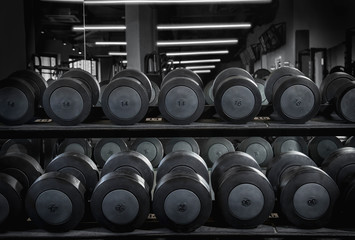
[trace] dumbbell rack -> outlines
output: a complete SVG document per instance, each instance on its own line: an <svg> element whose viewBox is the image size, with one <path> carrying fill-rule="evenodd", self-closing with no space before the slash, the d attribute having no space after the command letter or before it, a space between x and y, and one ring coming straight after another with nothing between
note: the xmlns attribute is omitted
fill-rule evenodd
<svg viewBox="0 0 355 240"><path fill-rule="evenodd" d="M252 136L332 136L350 136L355 135L355 124L351 124L340 121L331 121L320 117L303 124L287 124L263 118L259 118L246 124L232 124L209 119L202 119L189 125L176 125L155 119L150 119L138 124L126 126L115 125L106 120L85 123L75 126L60 126L51 122L40 122L18 126L10 126L0 125L0 138L35 138L39 139L58 138L113 137L214 137L218 136L225 137ZM338 228L304 229L300 229L280 223L278 219L270 218L266 223L254 229L232 229L217 223L212 220L192 233L176 233L161 227L156 220L151 219L140 229L126 233L114 233L100 226L96 223L82 223L77 229L64 233L50 233L36 228L30 224L26 226L18 226L6 232L0 233L0 238L88 238L139 237L147 237L151 238L188 236L192 238L213 237L225 238L240 237L260 238L269 237L281 238L285 237L324 238L355 238L355 228L350 229Z"/></svg>

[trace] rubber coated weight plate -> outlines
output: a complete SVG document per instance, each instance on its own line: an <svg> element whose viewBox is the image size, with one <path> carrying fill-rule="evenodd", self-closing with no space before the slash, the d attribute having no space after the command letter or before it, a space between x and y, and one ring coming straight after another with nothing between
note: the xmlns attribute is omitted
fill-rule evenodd
<svg viewBox="0 0 355 240"><path fill-rule="evenodd" d="M247 166L252 167L261 171L261 169L259 165L253 157L248 154L244 152L239 151L235 151L235 152L226 153L217 160L212 167L211 172L211 184L214 191L217 192L218 190L218 183L220 179L228 170L236 166Z"/></svg>
<svg viewBox="0 0 355 240"><path fill-rule="evenodd" d="M212 137L202 144L201 151L201 155L203 159L204 159L208 166L212 166L214 162L218 160L221 156L229 152L234 152L235 150L234 146L233 145L228 139L220 137Z"/></svg>
<svg viewBox="0 0 355 240"><path fill-rule="evenodd" d="M116 171L117 172L131 173L135 173L141 176L147 183L151 190L153 186L154 176L152 164L150 162L144 155L138 152L132 151L128 151L124 152L120 152L113 155L108 159L103 167L101 173L101 177L108 173Z"/></svg>
<svg viewBox="0 0 355 240"><path fill-rule="evenodd" d="M98 102L100 94L100 86L97 80L88 72L81 69L70 69L70 70L64 73L61 77L62 78L72 78L77 79L81 81L86 84L89 89L91 93L91 104L94 105Z"/></svg>
<svg viewBox="0 0 355 240"><path fill-rule="evenodd" d="M208 169L206 164L202 158L197 154L193 152L181 151L176 152L172 152L166 155L161 161L158 168L156 175L156 183L164 176L168 173L176 171L177 172L182 172L187 174L190 173L195 173L199 174L203 178L204 178L206 182L209 182L209 178Z"/></svg>
<svg viewBox="0 0 355 240"><path fill-rule="evenodd" d="M266 175L269 180L275 191L277 191L280 185L281 176L286 169L294 166L298 166L307 165L316 167L316 166L315 162L306 155L300 152L294 151L290 151L292 152L286 152L274 157L267 170Z"/></svg>
<svg viewBox="0 0 355 240"><path fill-rule="evenodd" d="M330 154L339 148L343 146L341 142L337 137L333 136L316 136L311 139L308 144L309 154L310 158L319 166L322 164L323 160L327 158Z"/></svg>
<svg viewBox="0 0 355 240"><path fill-rule="evenodd" d="M161 85L162 86L168 82L170 80L174 78L188 78L193 80L201 87L199 88L203 88L203 82L199 76L195 73L192 71L188 69L184 69L180 68L181 69L176 69L172 71L169 72L164 78Z"/></svg>
<svg viewBox="0 0 355 240"><path fill-rule="evenodd" d="M336 111L339 116L345 120L351 122L355 122L355 110L354 112L355 104L355 82L347 82L340 86L336 92L334 100L336 108Z"/></svg>
<svg viewBox="0 0 355 240"><path fill-rule="evenodd" d="M127 151L128 149L127 145L123 139L119 138L101 138L96 144L94 148L94 159L98 166L102 168L109 157L110 157L114 154L120 152Z"/></svg>
<svg viewBox="0 0 355 240"><path fill-rule="evenodd" d="M150 211L150 198L149 187L141 176L137 174L127 174L114 172L110 172L101 178L96 187L91 198L91 212L97 221L104 226L113 231L132 231L137 228L139 228L146 220Z"/></svg>
<svg viewBox="0 0 355 240"><path fill-rule="evenodd" d="M204 90L205 100L207 105L212 105L213 107L214 103L214 100L212 88L213 84L213 81L210 81L205 85Z"/></svg>
<svg viewBox="0 0 355 240"><path fill-rule="evenodd" d="M92 154L92 147L88 139L78 138L66 138L68 139L64 139L60 144L58 150L58 154L64 153L65 152L69 152L83 154L91 158Z"/></svg>
<svg viewBox="0 0 355 240"><path fill-rule="evenodd" d="M269 162L272 160L273 156L273 152L271 144L263 138L259 137L249 137L241 142L238 146L237 148L240 152L241 151L245 152L252 156L258 163L260 166L264 167L268 166Z"/></svg>
<svg viewBox="0 0 355 240"><path fill-rule="evenodd" d="M46 172L56 172L56 171L69 174L75 177L80 180L80 181L85 187L89 196L90 196L97 183L99 179L99 172L94 162L87 156L82 154L69 152L66 152L61 154L56 157L48 164L46 168Z"/></svg>
<svg viewBox="0 0 355 240"><path fill-rule="evenodd" d="M304 153L304 154L308 154L308 147L303 137L295 136L286 136L284 137L277 137L272 144L273 151L275 156L276 156L282 153L290 151L298 151Z"/></svg>
<svg viewBox="0 0 355 240"><path fill-rule="evenodd" d="M0 172L8 174L15 178L21 183L23 187L25 192L37 178L43 174L43 170L39 163L35 159L28 155L23 153L18 153L10 152L0 157Z"/></svg>
<svg viewBox="0 0 355 240"><path fill-rule="evenodd" d="M57 123L61 125L76 125L80 123L86 119L89 115L91 110L92 102L90 89L88 88L86 84L80 81L73 78L63 78L56 81L48 87L44 93L43 98L43 106L47 115Z"/></svg>
<svg viewBox="0 0 355 240"><path fill-rule="evenodd" d="M68 231L76 227L84 216L85 208L85 200L84 198L85 188L81 182L72 175L59 172L52 172L44 174L36 180L30 188L26 197L25 205L28 214L32 221L39 227L51 232L61 232Z"/></svg>
<svg viewBox="0 0 355 240"><path fill-rule="evenodd" d="M338 89L344 84L348 82L351 82L355 80L355 78L348 74L343 72L338 72L330 74L321 82L320 88L320 90L322 97L322 103L331 102L334 97L335 96Z"/></svg>
<svg viewBox="0 0 355 240"><path fill-rule="evenodd" d="M113 77L111 81L117 80L119 78L132 78L140 82L143 86L147 93L148 97L148 103L151 98L152 94L152 87L151 82L147 76L143 73L139 71L132 69L126 69L119 72Z"/></svg>
<svg viewBox="0 0 355 240"><path fill-rule="evenodd" d="M255 79L259 79L266 80L266 78L272 73L268 70L263 68L256 70L253 75L253 76Z"/></svg>
<svg viewBox="0 0 355 240"><path fill-rule="evenodd" d="M151 106L157 106L158 104L158 99L160 91L160 89L158 85L153 81L151 81L152 89L151 98L149 104Z"/></svg>
<svg viewBox="0 0 355 240"><path fill-rule="evenodd" d="M268 105L269 102L268 101L265 95L265 80L257 78L255 78L255 82L256 82L258 88L261 95L261 104L264 105Z"/></svg>
<svg viewBox="0 0 355 240"><path fill-rule="evenodd" d="M164 145L164 150L165 154L167 154L171 152L180 151L189 151L193 152L197 154L200 154L200 149L199 145L194 138L187 137L185 138L173 138L167 141Z"/></svg>
<svg viewBox="0 0 355 240"><path fill-rule="evenodd" d="M134 78L130 77L120 77L111 82L106 88L102 96L102 100L101 102L102 108L105 114L113 123L118 124L133 124L138 122L142 120L146 114L148 110L150 97L149 97L145 88L139 81Z"/></svg>
<svg viewBox="0 0 355 240"><path fill-rule="evenodd" d="M140 153L144 155L151 163L153 167L157 167L159 164L164 155L164 149L162 144L160 140L156 138L137 138L133 143L131 147L131 149Z"/></svg>
<svg viewBox="0 0 355 240"><path fill-rule="evenodd" d="M39 146L36 146L34 142L33 142L29 139L9 139L1 146L0 155L3 155L9 152L25 153L26 154L36 159L40 154L39 151Z"/></svg>

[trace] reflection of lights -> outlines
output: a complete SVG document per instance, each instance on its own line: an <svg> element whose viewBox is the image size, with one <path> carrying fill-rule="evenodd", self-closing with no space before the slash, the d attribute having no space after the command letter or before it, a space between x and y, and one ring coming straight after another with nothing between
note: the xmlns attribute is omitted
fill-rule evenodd
<svg viewBox="0 0 355 240"><path fill-rule="evenodd" d="M161 41L157 42L157 46L182 46L201 45L217 45L230 44L234 44L238 43L238 40L236 39L221 39L217 40L187 40L169 41Z"/></svg>
<svg viewBox="0 0 355 240"><path fill-rule="evenodd" d="M187 66L184 68L192 70L197 69L211 69L215 68L215 65L207 65L203 66Z"/></svg>
<svg viewBox="0 0 355 240"><path fill-rule="evenodd" d="M92 30L103 31L110 31L108 30L115 31L122 31L126 29L126 26L122 25L87 25L83 26L73 26L72 29L74 31L84 31L84 30L88 31Z"/></svg>
<svg viewBox="0 0 355 240"><path fill-rule="evenodd" d="M210 70L196 70L192 72L199 74L200 73L209 73L212 71Z"/></svg>
<svg viewBox="0 0 355 240"><path fill-rule="evenodd" d="M157 28L159 30L197 30L216 29L246 29L251 28L251 24L249 23L235 23L233 24L172 24L158 25Z"/></svg>
<svg viewBox="0 0 355 240"><path fill-rule="evenodd" d="M127 56L127 53L125 52L109 52L108 55L113 56Z"/></svg>
<svg viewBox="0 0 355 240"><path fill-rule="evenodd" d="M95 42L95 45L127 45L127 43L125 42Z"/></svg>
<svg viewBox="0 0 355 240"><path fill-rule="evenodd" d="M202 55L214 55L223 54L227 54L230 52L227 50L220 50L218 51L200 51L182 52L169 52L165 54L168 56L185 56Z"/></svg>
<svg viewBox="0 0 355 240"><path fill-rule="evenodd" d="M204 59L200 60L194 60L178 61L174 61L173 64L188 64L203 63L212 63L221 62L221 59Z"/></svg>

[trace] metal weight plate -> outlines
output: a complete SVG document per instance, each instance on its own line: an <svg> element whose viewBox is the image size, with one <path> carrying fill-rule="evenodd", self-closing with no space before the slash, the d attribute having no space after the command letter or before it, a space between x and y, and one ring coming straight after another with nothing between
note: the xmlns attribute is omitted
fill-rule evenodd
<svg viewBox="0 0 355 240"><path fill-rule="evenodd" d="M255 82L256 82L258 88L261 95L261 104L264 105L268 105L269 102L268 101L265 95L265 80L259 78L255 78Z"/></svg>
<svg viewBox="0 0 355 240"><path fill-rule="evenodd" d="M204 85L199 75L188 69L179 68L181 69L174 69L174 70L169 72L163 79L161 86L161 87L165 84L170 80L174 78L188 78L193 80L198 84L200 88L203 88Z"/></svg>
<svg viewBox="0 0 355 240"><path fill-rule="evenodd" d="M283 173L286 169L294 166L298 166L307 165L316 167L316 163L306 155L300 152L294 151L289 151L291 152L286 152L278 155L274 157L267 170L266 175L269 180L275 191L276 192L278 191L280 184L281 177Z"/></svg>
<svg viewBox="0 0 355 240"><path fill-rule="evenodd" d="M96 187L91 198L90 207L91 205L91 211L95 219L102 225L112 231L119 232L133 231L135 229L143 225L147 218L150 211L150 190L144 179L139 175L134 173L132 174L127 174L115 172L110 172L101 178Z"/></svg>
<svg viewBox="0 0 355 240"><path fill-rule="evenodd" d="M272 98L274 90L274 84L281 78L285 76L289 76L300 75L304 76L304 74L299 70L295 68L289 67L282 67L277 69L272 72L271 73L267 79L265 85L265 95L268 101L271 102L272 102Z"/></svg>
<svg viewBox="0 0 355 240"><path fill-rule="evenodd" d="M191 232L206 223L210 216L212 208L212 200L208 183L205 179L195 172L183 172L175 171L168 173L158 180L153 197L153 211L161 224L176 232Z"/></svg>
<svg viewBox="0 0 355 240"><path fill-rule="evenodd" d="M228 68L222 71L218 74L213 82L212 90L213 92L213 96L216 96L217 90L218 90L221 83L222 82L226 79L232 77L243 77L248 79L253 80L253 78L251 74L245 70L241 68L231 67L233 68Z"/></svg>
<svg viewBox="0 0 355 240"><path fill-rule="evenodd" d="M320 94L318 88L313 81L308 78L304 76L294 76L286 78L288 79L282 83L282 84L276 87L277 83L274 85L276 88L273 95L273 105L274 109L286 122L291 123L304 123L314 117L318 112L320 108Z"/></svg>
<svg viewBox="0 0 355 240"><path fill-rule="evenodd" d="M335 108L338 115L345 120L349 122L355 122L355 110L354 112L355 104L355 82L350 81L352 82L347 82L340 86L337 91L336 91L334 100L336 108Z"/></svg>
<svg viewBox="0 0 355 240"><path fill-rule="evenodd" d="M213 90L212 85L213 87L213 81L209 81L205 86L204 89L204 93L206 104L209 105L213 106L214 104L214 98L212 88Z"/></svg>
<svg viewBox="0 0 355 240"><path fill-rule="evenodd" d="M120 152L113 155L108 159L103 167L101 172L101 176L104 176L109 173L114 171L119 172L130 173L134 173L140 175L147 183L150 189L153 187L154 175L152 164L150 162L144 155L138 152L134 151L127 151L125 152Z"/></svg>
<svg viewBox="0 0 355 240"><path fill-rule="evenodd" d="M303 137L297 136L284 136L280 137L277 137L272 144L273 151L275 156L277 156L282 153L290 151L297 151L301 152L305 154L308 154L308 147L306 142Z"/></svg>
<svg viewBox="0 0 355 240"><path fill-rule="evenodd" d="M76 125L80 123L86 119L89 115L91 110L92 102L90 89L88 88L86 84L80 81L73 78L63 78L56 81L48 87L44 93L43 98L43 106L45 111L50 118L57 123L61 125Z"/></svg>
<svg viewBox="0 0 355 240"><path fill-rule="evenodd" d="M270 161L272 160L273 156L273 150L271 145L268 141L263 138L259 137L249 137L244 140L238 145L237 150L245 152L252 156L258 163L259 165L263 167L267 167Z"/></svg>
<svg viewBox="0 0 355 240"><path fill-rule="evenodd" d="M128 149L127 145L123 139L119 138L101 138L96 144L94 148L94 159L98 166L102 168L107 160L108 159L114 154L119 152L128 151Z"/></svg>
<svg viewBox="0 0 355 240"><path fill-rule="evenodd" d="M164 145L164 150L165 154L176 151L189 151L193 152L197 154L200 154L200 149L199 145L195 139L190 137L186 137L182 138L183 137L179 137L177 138L173 138L167 141Z"/></svg>
<svg viewBox="0 0 355 240"><path fill-rule="evenodd" d="M152 166L156 168L159 164L164 155L164 150L163 146L161 142L158 138L137 138L133 143L131 147L131 149L140 153L144 155L151 162Z"/></svg>
<svg viewBox="0 0 355 240"><path fill-rule="evenodd" d="M210 138L202 144L201 149L201 155L202 157L205 161L208 166L212 166L214 163L216 161L223 155L229 152L234 152L235 150L234 146L233 146L232 142L225 138L221 137L214 137Z"/></svg>
<svg viewBox="0 0 355 240"><path fill-rule="evenodd" d="M233 152L227 153L220 157L213 165L211 171L211 184L214 191L217 192L218 190L218 184L223 175L230 169L236 166L247 166L252 167L261 171L261 169L259 165L253 157L248 154L244 152L238 151Z"/></svg>
<svg viewBox="0 0 355 240"><path fill-rule="evenodd" d="M92 156L92 147L88 139L80 138L65 138L59 145L58 152L56 153L60 154L65 152L69 152L83 154L89 157L90 159Z"/></svg>
<svg viewBox="0 0 355 240"><path fill-rule="evenodd" d="M107 86L110 82L109 80L103 80L105 81L101 81L99 84L100 88L100 92L98 101L96 105L97 106L101 106L101 103L102 95Z"/></svg>
<svg viewBox="0 0 355 240"><path fill-rule="evenodd" d="M209 182L209 178L208 169L206 164L204 160L197 154L193 152L183 151L179 151L175 152L172 152L166 155L161 161L158 167L156 175L156 183L164 176L168 173L176 171L176 172L189 173L195 173L199 174L203 178L204 178L206 182Z"/></svg>
<svg viewBox="0 0 355 240"><path fill-rule="evenodd" d="M35 110L35 96L34 91L31 85L25 81L21 79L15 78L8 78L0 81L0 121L7 125L20 125L28 122L33 119Z"/></svg>
<svg viewBox="0 0 355 240"><path fill-rule="evenodd" d="M114 76L113 77L111 81L117 80L119 78L133 78L140 82L144 87L144 88L146 91L148 96L148 100L150 100L152 95L152 86L151 82L147 76L144 73L137 70L131 69L126 69L119 72Z"/></svg>
<svg viewBox="0 0 355 240"><path fill-rule="evenodd" d="M30 187L37 178L43 174L43 170L39 163L35 159L28 155L23 153L18 153L10 152L0 157L0 172L8 174L17 179L23 187L25 193L29 187Z"/></svg>
<svg viewBox="0 0 355 240"><path fill-rule="evenodd" d="M139 81L134 78L130 77L122 77L117 78L108 85L103 93L101 102L102 108L105 114L113 123L118 124L134 124L142 120L145 116L148 110L150 97L149 97L145 88Z"/></svg>
<svg viewBox="0 0 355 240"><path fill-rule="evenodd" d="M89 88L91 95L91 104L94 105L98 102L100 94L100 87L98 81L88 72L84 70L76 68L77 69L71 69L63 74L61 77L62 78L73 78L81 81Z"/></svg>
<svg viewBox="0 0 355 240"><path fill-rule="evenodd" d="M220 117L227 121L235 123L245 123L254 119L254 118L259 112L261 108L261 95L255 82L251 79L240 76L232 76L221 81L216 89L214 97L214 101L216 110Z"/></svg>
<svg viewBox="0 0 355 240"><path fill-rule="evenodd" d="M319 166L321 166L324 159L325 159L333 152L339 148L341 148L343 145L339 139L337 137L333 136L316 136L311 139L308 143L309 155L312 160Z"/></svg>
<svg viewBox="0 0 355 240"><path fill-rule="evenodd" d="M53 232L64 232L75 228L83 218L85 210L85 187L77 178L69 174L58 172L50 172L44 174L35 181L31 186L26 196L25 205L27 213L33 222L40 228Z"/></svg>
<svg viewBox="0 0 355 240"><path fill-rule="evenodd" d="M87 192L86 195L90 196L97 183L99 179L99 172L97 168L95 163L87 156L82 154L69 152L65 152L57 156L48 164L46 168L46 172L59 172L66 173L72 175L78 179L79 179L81 183L85 186Z"/></svg>
<svg viewBox="0 0 355 240"><path fill-rule="evenodd" d="M320 87L320 91L322 96L322 103L324 103L331 102L335 95L338 89L345 83L354 81L355 79L354 77L344 72L337 72L327 75L326 77L321 83Z"/></svg>
<svg viewBox="0 0 355 240"><path fill-rule="evenodd" d="M151 81L152 89L151 98L149 104L151 106L157 106L158 104L158 99L160 91L160 89L158 85L153 81Z"/></svg>
<svg viewBox="0 0 355 240"><path fill-rule="evenodd" d="M268 69L261 68L257 70L253 73L253 78L255 79L259 79L266 80L267 78L271 73Z"/></svg>
<svg viewBox="0 0 355 240"><path fill-rule="evenodd" d="M237 228L254 228L266 221L273 210L275 201L275 196L271 185L262 172L253 167L238 165L240 166L235 166L227 170L220 180L217 192L216 192L216 199L219 211L226 222L231 226Z"/></svg>

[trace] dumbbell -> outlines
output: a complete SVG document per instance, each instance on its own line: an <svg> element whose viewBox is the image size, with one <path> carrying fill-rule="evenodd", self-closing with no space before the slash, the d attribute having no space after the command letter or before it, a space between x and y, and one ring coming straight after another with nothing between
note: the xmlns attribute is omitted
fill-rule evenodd
<svg viewBox="0 0 355 240"><path fill-rule="evenodd" d="M43 170L37 161L30 156L24 153L9 152L4 155L0 156L0 225L5 225L8 223L18 223L22 221L24 222L27 217L24 212L24 206L23 201L27 193L28 189L37 178L43 174Z"/></svg>
<svg viewBox="0 0 355 240"><path fill-rule="evenodd" d="M211 180L213 189L215 193L219 213L228 224L236 228L253 228L265 222L273 210L275 201L275 195L272 187L269 181L261 171L259 164L249 154L239 151L226 153L215 162L212 168Z"/></svg>
<svg viewBox="0 0 355 240"><path fill-rule="evenodd" d="M69 152L83 154L89 157L90 159L92 156L92 148L91 144L89 140L84 138L67 138L60 142L58 147L57 154L58 155L65 152Z"/></svg>
<svg viewBox="0 0 355 240"><path fill-rule="evenodd" d="M212 137L205 140L200 143L201 147L201 156L205 161L208 167L211 167L217 160L219 158L223 155L229 152L234 152L235 150L234 146L233 146L232 142L225 138L221 137Z"/></svg>
<svg viewBox="0 0 355 240"><path fill-rule="evenodd" d="M336 184L329 175L319 168L317 168L315 162L304 154L296 151L291 151L279 155L275 157L267 170L266 174L277 196L279 206L281 215L283 214L289 221L297 227L306 228L316 228L323 227L330 222L335 204L339 195L339 190Z"/></svg>
<svg viewBox="0 0 355 240"><path fill-rule="evenodd" d="M164 150L163 146L161 142L158 138L138 138L137 137L131 146L131 149L140 153L144 155L151 163L153 167L157 167L159 164L164 155Z"/></svg>
<svg viewBox="0 0 355 240"><path fill-rule="evenodd" d="M339 139L337 137L333 136L315 136L308 142L308 146L309 154L310 158L319 166L321 166L324 159L325 159L333 152L339 148L343 147L343 145Z"/></svg>
<svg viewBox="0 0 355 240"><path fill-rule="evenodd" d="M235 123L245 123L254 119L254 118L259 112L261 108L261 95L258 89L258 87L253 78L248 72L240 68L228 68L218 74L213 83L213 92L215 108L221 118L227 121Z"/></svg>
<svg viewBox="0 0 355 240"><path fill-rule="evenodd" d="M164 119L174 124L189 124L195 121L200 117L204 110L205 100L203 90L203 83L199 76L190 70L186 69L175 69L167 74L164 78L161 85L158 101L159 110Z"/></svg>
<svg viewBox="0 0 355 240"><path fill-rule="evenodd" d="M187 151L191 151L197 153L195 154L200 154L200 149L199 145L195 139L190 137L175 137L177 138L172 138L164 142L164 150L165 154L176 151L182 151L180 150Z"/></svg>
<svg viewBox="0 0 355 240"><path fill-rule="evenodd" d="M354 112L355 104L355 86L354 77L344 72L336 72L331 74L330 74L323 80L321 84L320 89L322 96L322 102L331 104L334 108L339 117L347 121L351 122L355 122L355 110Z"/></svg>
<svg viewBox="0 0 355 240"><path fill-rule="evenodd" d="M98 102L97 100L96 106L101 106L102 93L103 93L110 81L108 80L103 80L105 81L101 81L99 84L100 88L100 92Z"/></svg>
<svg viewBox="0 0 355 240"><path fill-rule="evenodd" d="M40 148L38 140L32 139L9 139L1 146L0 155L3 155L9 152L18 152L28 154L39 162L40 160Z"/></svg>
<svg viewBox="0 0 355 240"><path fill-rule="evenodd" d="M98 102L100 93L100 89L98 81L89 73L81 69L71 69L66 72L57 80L47 88L43 95L43 107L48 116L55 122L60 125L76 125L84 121L90 114L92 106Z"/></svg>
<svg viewBox="0 0 355 240"><path fill-rule="evenodd" d="M264 105L268 105L269 103L265 95L265 88L266 80L258 78L254 78L258 88L261 95L261 103L264 107Z"/></svg>
<svg viewBox="0 0 355 240"><path fill-rule="evenodd" d="M151 98L149 102L149 106L158 106L158 99L160 91L160 89L156 82L152 81L151 80L152 89Z"/></svg>
<svg viewBox="0 0 355 240"><path fill-rule="evenodd" d="M119 138L101 138L96 144L94 148L94 159L97 165L101 168L102 168L107 160L108 159L114 154L118 153L119 152L128 151L128 147L126 143L123 139Z"/></svg>
<svg viewBox="0 0 355 240"><path fill-rule="evenodd" d="M152 86L150 81L146 75L139 71L131 69L125 69L115 75L105 89L102 95L101 105L105 115L115 124L128 125L134 124L142 120L147 113L152 92Z"/></svg>
<svg viewBox="0 0 355 240"><path fill-rule="evenodd" d="M134 151L127 151L114 154L106 161L101 173L101 178L93 192L91 200L91 211L95 219L104 226L113 231L132 231L142 225L147 218L150 211L150 192L152 188L154 178L153 167L147 158L143 155Z"/></svg>
<svg viewBox="0 0 355 240"><path fill-rule="evenodd" d="M297 151L301 152L305 154L308 154L308 147L306 142L304 138L299 136L281 136L283 137L278 137L272 142L272 146L275 157L276 156L282 153L290 151Z"/></svg>
<svg viewBox="0 0 355 240"><path fill-rule="evenodd" d="M156 179L156 185L153 198L153 210L159 222L164 226L176 232L189 232L193 231L205 223L209 218L212 208L212 202L210 193L208 169L204 161L200 156L193 152L182 151L168 153L161 161L157 170Z"/></svg>
<svg viewBox="0 0 355 240"><path fill-rule="evenodd" d="M27 212L33 222L39 227L48 231L59 232L68 231L76 227L80 222L84 216L88 202L99 178L99 172L95 164L90 158L85 155L77 153L65 152L55 157L46 167L46 173L39 177L30 187L27 194L25 204Z"/></svg>
<svg viewBox="0 0 355 240"><path fill-rule="evenodd" d="M213 107L214 103L212 87L213 85L213 81L210 81L205 85L204 90L205 100L207 105L212 105Z"/></svg>
<svg viewBox="0 0 355 240"><path fill-rule="evenodd" d="M348 147L355 147L355 140L354 136L352 136L348 138L345 142L345 146Z"/></svg>
<svg viewBox="0 0 355 240"><path fill-rule="evenodd" d="M42 104L42 97L44 92L47 87L47 83L41 75L31 70L24 70L15 72L8 77L0 81L0 121L8 125L20 125L28 122L33 120L38 107Z"/></svg>
<svg viewBox="0 0 355 240"><path fill-rule="evenodd" d="M316 115L320 108L321 99L319 90L315 83L304 75L302 72L295 68L287 67L282 67L273 71L267 79L265 85L265 94L269 103L272 103L274 111L287 123L305 123Z"/></svg>
<svg viewBox="0 0 355 240"><path fill-rule="evenodd" d="M268 141L263 138L259 137L251 137L244 139L237 147L238 151L246 152L247 153L253 157L261 167L267 167L273 157L273 150L271 145Z"/></svg>

